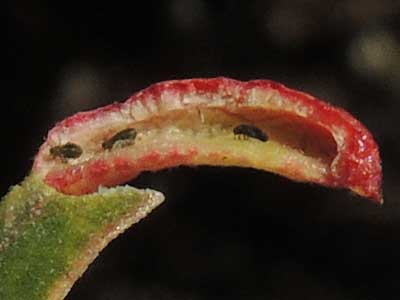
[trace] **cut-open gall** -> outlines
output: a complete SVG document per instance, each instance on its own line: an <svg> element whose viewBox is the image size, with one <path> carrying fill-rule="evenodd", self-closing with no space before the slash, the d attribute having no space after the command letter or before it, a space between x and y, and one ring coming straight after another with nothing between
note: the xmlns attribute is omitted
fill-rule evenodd
<svg viewBox="0 0 400 300"><path fill-rule="evenodd" d="M131 180L143 171L154 170L181 165L243 166L256 168L276 173L298 181L312 182L334 187L346 188L378 202L382 202L381 187L381 167L378 147L367 129L347 112L323 102L310 95L290 89L278 83L262 80L243 82L225 78L168 81L156 84L130 97L126 102L114 104L92 111L79 113L59 123L49 134L36 157L33 172L51 186L63 193L78 195L94 192L101 186L114 186ZM56 159L48 151L61 144L79 144L83 151L81 155L67 161ZM240 143L232 137L232 133L248 140ZM62 151L58 156L68 158Z"/></svg>

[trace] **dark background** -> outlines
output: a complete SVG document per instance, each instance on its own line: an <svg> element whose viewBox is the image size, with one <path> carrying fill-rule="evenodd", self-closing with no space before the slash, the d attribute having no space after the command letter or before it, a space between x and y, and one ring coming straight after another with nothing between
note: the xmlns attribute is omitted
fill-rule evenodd
<svg viewBox="0 0 400 300"><path fill-rule="evenodd" d="M383 161L385 205L379 207L348 192L295 183L277 176L258 171L234 168L179 168L141 176L131 185L156 188L166 194L167 201L142 222L110 244L74 287L68 298L72 300L181 299L400 299L400 191L399 182L400 34L400 1L379 0L309 1L228 1L184 0L156 1L131 1L130 7L111 0L104 5L99 2L15 1L4 4L7 34L3 37L6 53L3 69L4 81L1 124L1 194L5 194L10 185L18 183L30 170L33 158L47 132L56 122L73 113L125 99L132 93L158 81L181 78L227 76L242 80L261 78L272 79L323 98L350 111L372 131L381 147Z"/></svg>

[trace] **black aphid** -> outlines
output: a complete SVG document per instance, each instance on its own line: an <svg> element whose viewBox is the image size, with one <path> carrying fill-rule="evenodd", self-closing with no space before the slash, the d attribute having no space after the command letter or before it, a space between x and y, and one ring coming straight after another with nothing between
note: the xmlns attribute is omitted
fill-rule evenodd
<svg viewBox="0 0 400 300"><path fill-rule="evenodd" d="M111 150L113 147L115 143L120 142L121 146L124 146L132 144L136 137L137 133L135 129L133 128L127 128L117 133L109 139L103 142L102 145L103 149L107 150Z"/></svg>
<svg viewBox="0 0 400 300"><path fill-rule="evenodd" d="M253 125L242 124L237 126L233 129L234 136L242 136L245 138L249 137L257 139L263 142L269 141L268 140L268 136L264 131Z"/></svg>
<svg viewBox="0 0 400 300"><path fill-rule="evenodd" d="M82 154L83 152L81 147L73 143L67 142L69 143L67 143L63 145L57 146L50 148L50 153L53 157L57 157L62 159L64 161L68 159L70 159L79 158Z"/></svg>

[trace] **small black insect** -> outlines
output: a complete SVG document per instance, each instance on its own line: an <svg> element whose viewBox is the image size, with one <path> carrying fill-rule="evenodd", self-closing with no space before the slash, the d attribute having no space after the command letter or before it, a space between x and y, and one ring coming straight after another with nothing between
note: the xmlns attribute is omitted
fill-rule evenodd
<svg viewBox="0 0 400 300"><path fill-rule="evenodd" d="M109 139L103 142L101 147L105 150L111 150L118 141L118 145L122 146L127 146L132 144L136 137L137 133L137 131L133 128L127 128L117 133Z"/></svg>
<svg viewBox="0 0 400 300"><path fill-rule="evenodd" d="M53 157L57 157L61 159L64 163L65 162L69 159L79 158L82 154L83 152L81 147L73 143L69 142L63 145L57 146L50 148L50 153Z"/></svg>
<svg viewBox="0 0 400 300"><path fill-rule="evenodd" d="M269 141L268 140L268 135L263 131L257 127L253 125L242 124L237 126L233 129L233 131L234 135L239 137L240 139L241 135L245 140L249 137L257 139L263 142Z"/></svg>

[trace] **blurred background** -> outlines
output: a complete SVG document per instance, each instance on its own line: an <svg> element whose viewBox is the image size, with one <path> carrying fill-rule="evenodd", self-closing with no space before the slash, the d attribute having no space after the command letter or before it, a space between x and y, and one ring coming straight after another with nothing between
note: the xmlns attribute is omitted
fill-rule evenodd
<svg viewBox="0 0 400 300"><path fill-rule="evenodd" d="M125 99L132 93L158 81L183 78L225 76L243 80L267 78L310 93L349 110L372 131L381 147L384 169L385 204L381 208L348 192L295 183L277 176L258 171L234 168L179 168L141 176L131 185L158 189L166 194L167 201L146 219L116 240L105 250L74 287L68 300L187 299L400 299L400 188L399 181L400 125L400 0L354 0L332 1L304 0L256 1L217 1L206 0L132 1L129 7L117 2L102 3L15 0L4 5L6 23L5 92L0 122L2 145L0 192L3 196L11 185L20 182L30 170L33 158L49 129L58 121L74 113Z"/></svg>

